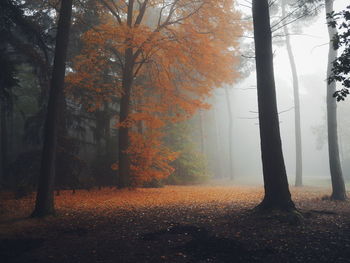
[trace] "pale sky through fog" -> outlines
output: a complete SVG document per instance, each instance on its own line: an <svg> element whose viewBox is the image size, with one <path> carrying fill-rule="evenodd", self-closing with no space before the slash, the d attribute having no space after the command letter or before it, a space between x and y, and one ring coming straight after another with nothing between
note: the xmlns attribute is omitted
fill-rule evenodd
<svg viewBox="0 0 350 263"><path fill-rule="evenodd" d="M329 172L327 146L320 150L316 150L316 139L311 128L325 123L326 72L328 49L328 35L324 7L317 19L313 20L308 27L303 28L301 35L292 35L291 40L299 77L301 109L302 141L303 147L303 168L304 176L315 176L328 178ZM256 119L251 119L258 115L250 111L257 111L257 104L256 91L248 88L256 84L254 71L248 78L231 89L231 99L233 103L234 125L233 137L235 148L234 156L236 165L242 176L253 176L258 175L257 179L261 182L262 178L259 131ZM293 107L293 96L292 79L287 52L285 46L274 46L274 63L278 106L279 112ZM294 184L295 158L294 117L294 110L279 115L284 155L290 184ZM222 96L218 106L222 119L222 129L225 129L226 107L225 101ZM344 9L349 5L349 1L336 0L333 8L337 11ZM241 8L249 15L250 10L245 7ZM242 0L238 2L247 3Z"/></svg>

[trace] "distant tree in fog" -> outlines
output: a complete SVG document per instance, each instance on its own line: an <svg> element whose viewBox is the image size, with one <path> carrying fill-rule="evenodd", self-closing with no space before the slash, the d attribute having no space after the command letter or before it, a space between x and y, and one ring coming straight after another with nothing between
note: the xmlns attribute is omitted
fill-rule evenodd
<svg viewBox="0 0 350 263"><path fill-rule="evenodd" d="M302 146L301 131L300 108L299 85L297 69L292 49L289 32L288 26L284 23L283 29L285 36L285 40L291 69L293 82L294 103L295 133L295 151L296 159L295 168L296 166L295 175L295 186L302 186ZM286 8L287 2L286 0L282 0L281 4L282 14L282 19L285 19L287 16Z"/></svg>

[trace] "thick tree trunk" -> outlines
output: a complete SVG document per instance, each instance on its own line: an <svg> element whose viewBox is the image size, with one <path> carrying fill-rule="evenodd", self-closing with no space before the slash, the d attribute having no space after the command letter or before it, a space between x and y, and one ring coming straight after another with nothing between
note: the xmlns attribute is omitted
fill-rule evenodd
<svg viewBox="0 0 350 263"><path fill-rule="evenodd" d="M50 86L50 92L46 119L45 124L44 142L38 188L35 208L32 214L33 217L40 217L52 214L54 213L54 197L53 188L55 173L55 164L57 140L57 124L59 112L59 99L63 91L65 71L65 64L68 46L70 23L71 25L72 0L62 0L61 3L60 15L58 23L58 29L56 39L55 55L52 76Z"/></svg>
<svg viewBox="0 0 350 263"><path fill-rule="evenodd" d="M254 33L255 47L257 82L260 135L265 196L258 208L263 209L279 209L284 210L295 209L289 190L282 149L280 134L278 113L277 108L275 86L273 66L273 60L269 10L268 0L253 0L253 13Z"/></svg>
<svg viewBox="0 0 350 263"><path fill-rule="evenodd" d="M119 145L119 173L118 188L124 188L130 186L130 160L127 151L129 147L130 142L129 137L129 127L126 127L123 123L128 117L130 110L130 91L132 83L131 79L127 77L123 80L123 95L121 99L120 108L120 124L118 137Z"/></svg>
<svg viewBox="0 0 350 263"><path fill-rule="evenodd" d="M67 153L65 148L66 146L68 134L67 125L67 110L66 112L67 107L64 92L59 93L58 101L57 105L59 114L57 120L57 143L56 150L55 173L55 182L56 196L59 196L60 190L63 186L65 179L68 175L63 173L62 170L66 165L64 157Z"/></svg>
<svg viewBox="0 0 350 263"><path fill-rule="evenodd" d="M129 133L129 127L125 126L125 122L129 115L130 110L131 94L131 90L133 82L134 68L133 50L130 46L130 48L126 48L124 56L125 62L123 73L122 82L122 92L123 92L120 103L120 107L119 122L121 124L119 128L118 140L119 144L119 152L118 156L119 164L119 172L118 177L117 184L119 188L123 188L131 186L130 161L129 155L127 152L130 144ZM134 0L129 0L128 6L127 19L127 26L131 28L133 21L133 8ZM131 39L126 39L127 44Z"/></svg>
<svg viewBox="0 0 350 263"><path fill-rule="evenodd" d="M295 186L302 186L302 153L301 132L300 109L299 86L298 76L295 62L290 41L290 38L287 25L283 27L286 38L286 45L289 58L292 75L293 81L294 102L295 116L295 148L296 160L295 181ZM284 0L282 2L282 18L286 17L286 10L285 12L286 1Z"/></svg>
<svg viewBox="0 0 350 263"><path fill-rule="evenodd" d="M327 115L328 137L329 160L333 194L330 197L335 200L343 200L347 199L345 186L340 162L339 153L338 139L337 126L337 108L336 99L332 96L336 90L336 82L327 83ZM329 44L328 62L327 69L327 78L331 75L332 62L336 59L337 55L337 51L333 49L332 41ZM333 0L325 0L326 12L327 13L333 12ZM330 40L332 40L334 35L336 34L336 29L328 26L328 31Z"/></svg>
<svg viewBox="0 0 350 263"><path fill-rule="evenodd" d="M229 176L230 180L233 180L234 178L234 174L233 155L233 144L232 140L233 132L233 120L231 103L229 93L228 87L226 85L224 89L225 91L225 93L227 108L229 118L228 121L228 130L229 150Z"/></svg>

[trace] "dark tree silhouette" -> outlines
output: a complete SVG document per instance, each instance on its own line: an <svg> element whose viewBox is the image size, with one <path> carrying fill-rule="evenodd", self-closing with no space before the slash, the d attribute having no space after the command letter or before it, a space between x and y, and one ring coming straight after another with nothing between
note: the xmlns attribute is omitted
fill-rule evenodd
<svg viewBox="0 0 350 263"><path fill-rule="evenodd" d="M258 101L260 133L263 173L265 192L264 198L257 208L262 209L270 209L291 210L295 209L289 190L282 149L279 126L279 121L277 108L275 86L273 66L272 44L268 0L253 0L253 17L256 64Z"/></svg>
<svg viewBox="0 0 350 263"><path fill-rule="evenodd" d="M8 117L12 110L13 106L13 102L14 96L12 90L13 87L17 85L17 81L15 77L16 72L14 62L9 58L7 53L5 47L0 46L0 157L0 183L9 184L8 167L9 162L8 157L8 144L9 138L8 127Z"/></svg>
<svg viewBox="0 0 350 263"><path fill-rule="evenodd" d="M340 82L343 86L343 88L335 92L334 95L337 99L337 101L345 100L345 99L350 93L350 4L346 9L341 11L337 13L332 12L327 14L328 21L328 26L342 30L338 33L336 30L332 40L334 49L338 50L342 46L343 50L336 60L333 61L332 73L329 77L329 82L335 81Z"/></svg>
<svg viewBox="0 0 350 263"><path fill-rule="evenodd" d="M61 3L56 40L55 52L52 76L50 86L50 90L47 113L45 124L43 153L42 154L41 167L35 208L32 214L33 217L40 217L52 214L54 213L53 187L55 174L55 166L58 123L59 110L60 97L63 96L63 91L65 71L65 65L67 53L69 36L69 31L71 22L72 4L72 0L62 0Z"/></svg>
<svg viewBox="0 0 350 263"><path fill-rule="evenodd" d="M327 82L327 116L328 138L329 159L332 187L333 193L332 191L331 199L338 200L343 200L347 199L345 185L342 172L340 160L338 139L337 122L337 108L336 101L333 96L336 91L336 82ZM328 78L331 74L332 67L332 63L337 57L337 49L336 51L330 41L329 48L328 58L327 73ZM326 12L327 14L333 12L333 0L325 0ZM336 29L332 27L328 27L328 31L330 40L337 34ZM327 19L329 23L329 16Z"/></svg>

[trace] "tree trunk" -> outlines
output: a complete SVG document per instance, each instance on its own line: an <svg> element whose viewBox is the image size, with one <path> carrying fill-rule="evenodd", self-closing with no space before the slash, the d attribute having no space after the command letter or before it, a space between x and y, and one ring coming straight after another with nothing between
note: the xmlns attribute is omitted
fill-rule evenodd
<svg viewBox="0 0 350 263"><path fill-rule="evenodd" d="M111 139L111 129L110 125L111 115L109 105L110 104L106 102L105 104L104 102L104 112L103 125L105 144L105 155L110 157L113 152L113 149L115 149L115 145L112 144Z"/></svg>
<svg viewBox="0 0 350 263"><path fill-rule="evenodd" d="M203 114L203 110L199 110L199 113L200 129L201 151L202 154L205 155L205 149L204 132L204 125Z"/></svg>
<svg viewBox="0 0 350 263"><path fill-rule="evenodd" d="M229 127L228 128L229 149L229 179L232 180L234 179L234 175L233 156L233 144L232 140L233 126L233 121L232 110L229 93L227 86L226 85L224 89L225 91L225 95L226 99L227 109L229 117L228 122Z"/></svg>
<svg viewBox="0 0 350 263"><path fill-rule="evenodd" d="M131 88L133 80L133 68L130 62L132 54L131 48L126 50L126 63L123 75L123 79L122 84L123 94L121 98L120 107L120 117L119 121L121 125L119 128L118 138L119 146L119 167L118 188L124 188L130 186L131 181L130 174L130 160L129 156L127 152L130 144L129 133L129 127L125 126L125 121L127 120L130 110Z"/></svg>
<svg viewBox="0 0 350 263"><path fill-rule="evenodd" d="M59 113L57 119L57 139L56 137L57 143L56 147L55 176L55 180L56 196L59 196L60 189L64 186L68 174L65 174L66 170L64 168L66 165L64 155L65 157L68 153L66 148L67 144L68 133L67 126L67 107L64 92L60 92L59 95L57 105L58 109L57 110ZM72 169L72 167L69 168Z"/></svg>
<svg viewBox="0 0 350 263"><path fill-rule="evenodd" d="M216 164L217 170L216 177L218 178L222 178L222 159L221 152L220 137L220 133L218 125L217 115L217 104L215 103L213 111L214 122L215 126L215 139L216 157Z"/></svg>
<svg viewBox="0 0 350 263"><path fill-rule="evenodd" d="M302 186L302 153L301 132L300 109L299 86L297 71L293 53L290 41L290 38L287 25L283 27L286 38L286 45L290 63L293 81L294 102L295 116L295 148L296 159L295 182L295 186ZM286 1L284 0L282 2L282 18L286 17L286 10L285 12Z"/></svg>
<svg viewBox="0 0 350 263"><path fill-rule="evenodd" d="M295 209L289 190L282 149L280 134L278 113L277 108L275 86L273 64L273 59L268 0L253 0L253 16L257 80L257 85L259 117L261 148L263 171L265 194L264 198L257 208L264 209L275 209L286 210Z"/></svg>
<svg viewBox="0 0 350 263"><path fill-rule="evenodd" d="M4 102L2 102L0 110L0 135L1 139L0 143L1 151L0 149L1 158L0 163L1 161L1 167L0 182L4 183L6 185L8 182L7 168L8 166L8 153L7 144L8 140L7 125L6 110L6 106Z"/></svg>
<svg viewBox="0 0 350 263"><path fill-rule="evenodd" d="M126 48L124 56L125 62L123 73L122 82L122 92L123 92L120 103L120 107L119 124L121 124L119 128L118 140L119 144L119 153L118 157L119 161L119 173L117 183L119 188L123 188L131 186L130 162L130 158L127 152L130 144L129 133L129 127L127 127L125 121L127 120L130 110L131 94L131 90L133 82L134 73L134 69L133 48L129 47L130 48ZM132 27L133 9L134 0L129 0L128 6L127 17L127 26L131 28ZM126 39L127 44L131 39Z"/></svg>
<svg viewBox="0 0 350 263"><path fill-rule="evenodd" d="M329 160L333 194L330 197L335 200L343 200L347 199L345 186L340 162L339 153L338 139L337 126L337 108L336 99L332 96L336 90L336 82L327 83L327 115L328 137ZM337 57L337 51L333 49L332 41L329 44L328 62L327 69L327 78L331 75L332 63ZM325 0L326 12L327 13L333 12L333 0ZM328 26L328 31L330 40L332 40L334 35L336 34L336 29Z"/></svg>
<svg viewBox="0 0 350 263"><path fill-rule="evenodd" d="M118 138L119 144L119 167L118 188L124 188L130 186L131 181L130 174L130 160L129 156L127 152L130 144L129 135L129 127L125 126L125 121L127 120L130 110L130 102L131 88L133 81L133 67L131 62L132 52L131 48L126 50L126 63L124 71L122 84L123 94L121 98L120 107L120 117L119 122L121 125L119 128Z"/></svg>
<svg viewBox="0 0 350 263"><path fill-rule="evenodd" d="M63 91L65 71L65 64L67 53L69 37L69 31L71 22L72 0L62 0L61 5L56 40L55 53L52 76L50 86L50 90L47 113L45 124L44 141L41 165L35 209L32 214L33 217L40 217L52 214L55 212L54 207L54 197L53 188L55 173L55 164L57 140L57 124L59 112L59 99Z"/></svg>

